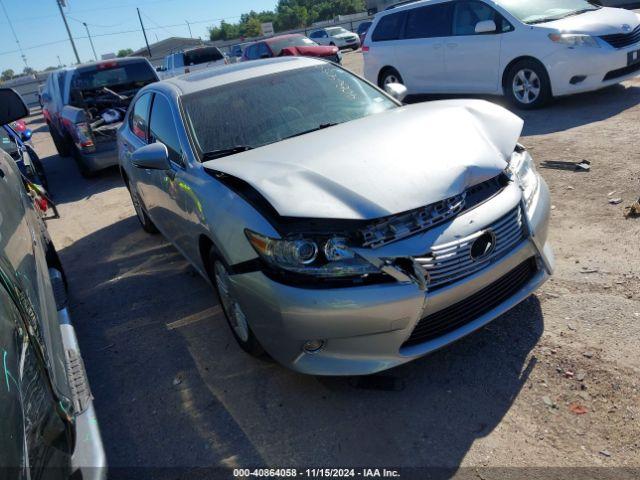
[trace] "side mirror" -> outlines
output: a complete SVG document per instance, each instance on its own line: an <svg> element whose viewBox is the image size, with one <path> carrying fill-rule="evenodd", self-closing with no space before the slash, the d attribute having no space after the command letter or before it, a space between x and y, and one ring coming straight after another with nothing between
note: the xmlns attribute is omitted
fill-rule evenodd
<svg viewBox="0 0 640 480"><path fill-rule="evenodd" d="M475 27L475 33L478 34L491 33L495 33L497 29L497 27L494 21L492 20L485 20L477 23Z"/></svg>
<svg viewBox="0 0 640 480"><path fill-rule="evenodd" d="M168 151L165 145L157 141L156 143L150 144L135 150L131 156L131 160L134 166L138 168L154 170L170 170L170 165Z"/></svg>
<svg viewBox="0 0 640 480"><path fill-rule="evenodd" d="M29 110L20 95L12 89L8 88L0 88L0 125L6 125L25 117L29 116Z"/></svg>
<svg viewBox="0 0 640 480"><path fill-rule="evenodd" d="M390 83L385 85L385 90L387 94L388 94L401 103L407 95L408 91L406 87L402 84L398 83Z"/></svg>
<svg viewBox="0 0 640 480"><path fill-rule="evenodd" d="M47 103L51 102L52 98L51 97L48 93L44 92L46 93L42 93L41 98L41 99L43 103Z"/></svg>

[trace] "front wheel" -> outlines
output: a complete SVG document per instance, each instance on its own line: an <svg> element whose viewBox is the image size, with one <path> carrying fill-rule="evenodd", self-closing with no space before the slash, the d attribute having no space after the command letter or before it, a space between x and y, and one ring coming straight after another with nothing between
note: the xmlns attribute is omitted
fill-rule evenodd
<svg viewBox="0 0 640 480"><path fill-rule="evenodd" d="M133 206L137 217L144 231L151 234L155 234L159 232L157 228L146 212L144 205L136 190L127 182L126 186L130 194Z"/></svg>
<svg viewBox="0 0 640 480"><path fill-rule="evenodd" d="M549 77L544 67L536 61L530 60L522 60L511 67L507 76L504 87L505 94L512 104L521 109L533 109L541 107L551 99L551 91Z"/></svg>
<svg viewBox="0 0 640 480"><path fill-rule="evenodd" d="M384 89L386 85L395 83L400 84L404 84L403 80L401 76L398 71L393 68L387 68L380 74L379 81L379 87Z"/></svg>
<svg viewBox="0 0 640 480"><path fill-rule="evenodd" d="M215 255L213 250L210 255L210 260L212 267L215 286L223 312L234 337L241 348L250 355L258 357L264 355L264 350L253 333L249 325L246 315L234 295L232 291L228 272L223 264Z"/></svg>

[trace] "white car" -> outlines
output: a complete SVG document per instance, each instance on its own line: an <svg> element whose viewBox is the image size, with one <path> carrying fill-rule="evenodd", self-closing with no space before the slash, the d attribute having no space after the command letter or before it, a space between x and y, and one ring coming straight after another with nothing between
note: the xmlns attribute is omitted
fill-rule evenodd
<svg viewBox="0 0 640 480"><path fill-rule="evenodd" d="M360 46L360 40L358 34L349 31L342 27L329 27L316 30L308 36L317 43L321 45L325 45L336 46L341 49L346 48L350 48L356 51Z"/></svg>
<svg viewBox="0 0 640 480"><path fill-rule="evenodd" d="M504 94L519 108L533 108L541 106L552 97L594 90L614 84L640 74L640 15L628 10L599 7L585 0L422 0L387 10L377 15L368 33L363 46L366 78L376 84L403 83L411 94L431 93Z"/></svg>
<svg viewBox="0 0 640 480"><path fill-rule="evenodd" d="M165 57L163 66L158 69L158 74L162 80L184 74L208 68L225 65L229 63L227 59L224 55L217 47L207 46L202 46L171 54Z"/></svg>

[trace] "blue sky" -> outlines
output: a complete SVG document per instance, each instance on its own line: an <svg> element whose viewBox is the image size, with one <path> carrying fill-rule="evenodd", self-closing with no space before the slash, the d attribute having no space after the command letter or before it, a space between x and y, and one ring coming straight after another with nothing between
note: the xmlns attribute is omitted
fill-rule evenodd
<svg viewBox="0 0 640 480"><path fill-rule="evenodd" d="M237 21L240 15L253 9L257 11L275 8L277 0L67 0L66 14L82 62L94 59L83 22L88 24L98 56L124 48L138 49L145 46L135 7L140 7L150 43L172 36L189 37L189 32L185 21L194 22L191 26L194 37L207 38L207 27L218 23L223 18L229 21ZM75 62L73 52L55 0L0 0L12 21L29 66L39 69L58 65L58 55L63 65ZM10 68L19 73L25 67L19 52L13 52L18 48L4 13L0 8L0 71ZM125 31L129 33L114 34Z"/></svg>

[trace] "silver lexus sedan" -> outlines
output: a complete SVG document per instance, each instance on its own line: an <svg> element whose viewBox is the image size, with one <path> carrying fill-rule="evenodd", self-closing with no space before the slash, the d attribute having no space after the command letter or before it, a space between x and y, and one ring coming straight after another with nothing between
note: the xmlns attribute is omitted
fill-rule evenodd
<svg viewBox="0 0 640 480"><path fill-rule="evenodd" d="M234 337L245 351L257 355L265 353L295 371L319 375L359 375L388 369L434 351L473 332L525 299L550 277L555 264L547 236L550 206L549 191L526 149L519 144L523 121L499 106L480 100L451 100L404 106L400 102L405 92L401 85L388 85L386 93L337 65L315 59L291 57L257 62L248 62L196 73L148 85L137 94L118 136L121 171L143 229L162 232L215 288Z"/></svg>

